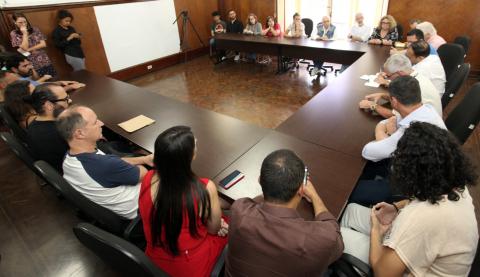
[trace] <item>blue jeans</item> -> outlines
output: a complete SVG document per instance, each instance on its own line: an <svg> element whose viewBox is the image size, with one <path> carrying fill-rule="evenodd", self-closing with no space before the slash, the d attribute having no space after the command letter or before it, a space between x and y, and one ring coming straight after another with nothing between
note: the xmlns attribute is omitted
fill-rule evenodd
<svg viewBox="0 0 480 277"><path fill-rule="evenodd" d="M65 54L65 58L67 62L73 69L73 71L76 71L85 69L85 58L81 58L75 57Z"/></svg>

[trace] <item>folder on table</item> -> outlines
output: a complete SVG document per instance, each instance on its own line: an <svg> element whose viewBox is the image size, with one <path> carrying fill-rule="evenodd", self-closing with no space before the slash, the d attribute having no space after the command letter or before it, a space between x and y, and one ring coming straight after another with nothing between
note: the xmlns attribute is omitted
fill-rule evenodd
<svg viewBox="0 0 480 277"><path fill-rule="evenodd" d="M156 121L143 115L138 116L124 122L118 124L121 128L130 133L134 132L142 128L152 124Z"/></svg>

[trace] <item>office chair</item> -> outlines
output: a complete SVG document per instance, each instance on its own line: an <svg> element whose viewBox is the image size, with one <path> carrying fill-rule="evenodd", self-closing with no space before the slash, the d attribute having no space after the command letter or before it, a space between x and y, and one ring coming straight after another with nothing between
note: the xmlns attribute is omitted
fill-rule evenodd
<svg viewBox="0 0 480 277"><path fill-rule="evenodd" d="M399 42L403 41L403 38L404 30L402 25L397 23L397 26L396 26L398 34L398 41L401 41Z"/></svg>
<svg viewBox="0 0 480 277"><path fill-rule="evenodd" d="M216 263L213 269L212 270L210 277L215 277L224 276L225 266L225 261L228 250L228 243L223 250L221 254L218 258Z"/></svg>
<svg viewBox="0 0 480 277"><path fill-rule="evenodd" d="M471 43L471 38L469 36L463 35L465 36L459 36L454 39L454 43L462 45L462 47L464 48L465 54L465 58L468 52L469 48L469 47Z"/></svg>
<svg viewBox="0 0 480 277"><path fill-rule="evenodd" d="M142 244L144 240L143 230L141 221L139 216L135 220L131 220L124 218L112 211L92 201L79 192L66 181L54 168L44 161L36 161L34 166L47 182L55 188L71 203L96 224L97 224L108 231L121 236L130 241L134 241L136 243Z"/></svg>
<svg viewBox="0 0 480 277"><path fill-rule="evenodd" d="M480 82L478 82L472 86L463 99L450 113L445 121L446 128L455 135L461 144L464 144L476 127L480 120Z"/></svg>
<svg viewBox="0 0 480 277"><path fill-rule="evenodd" d="M449 80L451 75L455 70L457 68L461 66L464 62L465 51L461 45L453 43L447 43L440 46L437 51L440 58L446 74L446 79Z"/></svg>
<svg viewBox="0 0 480 277"><path fill-rule="evenodd" d="M343 253L342 256L329 267L332 272L331 276L344 277L373 277L373 271L371 267L359 259L347 253Z"/></svg>
<svg viewBox="0 0 480 277"><path fill-rule="evenodd" d="M468 77L470 70L470 64L466 63L464 63L458 68L453 72L449 80L447 80L445 87L445 91L443 95L441 100L442 102L442 108L444 109L454 97L465 82Z"/></svg>
<svg viewBox="0 0 480 277"><path fill-rule="evenodd" d="M116 271L123 276L153 276L158 277L169 276L154 264L144 253L144 252L129 242L121 238L107 232L89 223L78 223L73 229L74 234L81 243L93 252Z"/></svg>
<svg viewBox="0 0 480 277"><path fill-rule="evenodd" d="M40 172L34 167L35 160L28 149L12 134L7 132L0 132L0 136L2 139L10 148L21 161L41 179L41 182L36 181L42 186L46 183L42 181L44 179Z"/></svg>
<svg viewBox="0 0 480 277"><path fill-rule="evenodd" d="M17 122L11 115L8 111L3 103L0 103L0 115L3 120L5 124L11 131L22 143L26 145L27 141L27 132L22 128L20 126Z"/></svg>

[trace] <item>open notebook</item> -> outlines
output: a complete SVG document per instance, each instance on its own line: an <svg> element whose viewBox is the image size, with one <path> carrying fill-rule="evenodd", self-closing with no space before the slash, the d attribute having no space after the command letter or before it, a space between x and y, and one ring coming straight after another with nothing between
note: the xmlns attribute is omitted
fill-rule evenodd
<svg viewBox="0 0 480 277"><path fill-rule="evenodd" d="M118 124L121 128L130 133L134 132L142 128L152 124L156 121L143 115L138 116L124 122Z"/></svg>

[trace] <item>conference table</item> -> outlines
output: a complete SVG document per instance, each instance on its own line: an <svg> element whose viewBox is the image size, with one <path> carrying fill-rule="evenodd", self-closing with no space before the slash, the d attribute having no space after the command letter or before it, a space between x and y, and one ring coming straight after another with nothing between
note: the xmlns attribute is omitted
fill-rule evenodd
<svg viewBox="0 0 480 277"><path fill-rule="evenodd" d="M366 87L360 76L377 72L389 55L389 48L345 41L314 41L306 39L272 38L227 34L217 36L217 49L227 49L309 59L320 59L324 61L351 65L334 80L329 80L328 86L316 95L275 130L261 128L234 118L165 97L117 80L84 71L73 72L66 78L85 83L86 87L72 93L72 98L75 103L90 106L109 129L149 152L153 152L155 139L163 130L176 125L185 125L191 127L198 141L198 150L196 159L193 163L193 169L199 176L211 178L217 183L233 171L238 170L245 174L245 178L227 190L218 187L221 196L231 201L244 197L255 197L261 194L261 188L258 182L262 160L272 151L284 148L294 150L308 166L312 182L328 208L334 216L339 217L366 163L361 156L361 149L366 143L374 138L374 128L379 118L359 109L358 102L367 94L380 91L384 89ZM142 114L155 120L154 124L132 133L127 133L117 124ZM305 218L311 219L313 215L311 205L303 200L297 211Z"/></svg>

